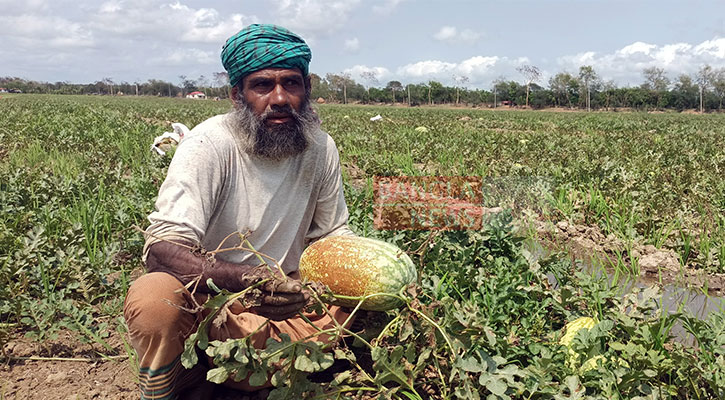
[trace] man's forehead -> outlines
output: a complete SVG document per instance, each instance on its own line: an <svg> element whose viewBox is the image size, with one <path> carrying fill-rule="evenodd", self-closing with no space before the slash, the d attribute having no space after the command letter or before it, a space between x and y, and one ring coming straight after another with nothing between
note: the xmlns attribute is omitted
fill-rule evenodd
<svg viewBox="0 0 725 400"><path fill-rule="evenodd" d="M259 78L263 79L267 78L288 77L297 77L302 78L303 76L302 72L297 68L266 68L251 73L244 78L245 81L252 79Z"/></svg>

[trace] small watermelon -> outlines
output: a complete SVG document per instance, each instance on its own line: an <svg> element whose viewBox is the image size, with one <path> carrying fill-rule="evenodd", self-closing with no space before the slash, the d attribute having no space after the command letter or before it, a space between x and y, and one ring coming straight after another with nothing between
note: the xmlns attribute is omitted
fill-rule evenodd
<svg viewBox="0 0 725 400"><path fill-rule="evenodd" d="M379 293L397 294L405 287L417 280L417 271L410 257L395 245L379 240L355 236L332 236L320 240L307 247L301 257L299 268L302 278L311 281L316 281L328 286L333 294L351 298L336 298L335 304L351 307L356 306L362 296ZM362 310L383 311L399 307L402 303L396 298L389 296L376 296L366 300L361 306Z"/></svg>
<svg viewBox="0 0 725 400"><path fill-rule="evenodd" d="M580 355L571 347L574 338L580 330L585 329L590 330L597 324L596 320L590 317L580 317L573 321L571 321L565 325L565 333L560 340L559 343L567 347L568 349L568 364L573 367L578 364ZM583 372L596 367L596 359L591 359L586 362L585 361L586 369L582 365Z"/></svg>

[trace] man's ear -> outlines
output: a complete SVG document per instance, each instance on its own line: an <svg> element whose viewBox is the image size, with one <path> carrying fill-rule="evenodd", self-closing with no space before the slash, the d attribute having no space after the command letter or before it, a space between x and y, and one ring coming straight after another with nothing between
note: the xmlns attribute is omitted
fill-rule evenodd
<svg viewBox="0 0 725 400"><path fill-rule="evenodd" d="M230 93L230 98L235 107L238 106L237 101L239 89L239 85L236 85L232 87Z"/></svg>

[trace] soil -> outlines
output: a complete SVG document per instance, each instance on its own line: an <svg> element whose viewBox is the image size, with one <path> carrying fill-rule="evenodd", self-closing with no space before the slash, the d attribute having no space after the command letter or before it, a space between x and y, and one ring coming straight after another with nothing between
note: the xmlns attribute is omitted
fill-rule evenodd
<svg viewBox="0 0 725 400"><path fill-rule="evenodd" d="M100 353L101 349L81 342L68 331L60 334L58 339L44 342L42 346L37 342L26 338L12 339L3 345L3 354L0 358L4 363L0 366L0 399L79 399L106 399L123 400L138 399L140 394L134 381L135 377L134 367L128 358L122 357L111 360L104 360L97 355L96 350ZM107 340L111 346L118 349L119 354L124 354L121 337L118 335ZM25 359L39 357L73 359L87 359L92 361L46 361Z"/></svg>
<svg viewBox="0 0 725 400"><path fill-rule="evenodd" d="M46 341L42 344L26 338L13 339L4 344L0 356L0 400L46 400L50 399L69 400L139 400L140 392L136 383L136 365L127 357L120 334L116 334L106 340L122 356L116 356L112 359L104 359L95 351L102 352L101 348L80 342L69 332L62 332L57 340ZM253 393L248 393L217 386L213 393L213 400L265 400L269 391L264 390ZM60 361L48 360L52 358L66 360ZM71 361L74 359L84 359L88 361Z"/></svg>

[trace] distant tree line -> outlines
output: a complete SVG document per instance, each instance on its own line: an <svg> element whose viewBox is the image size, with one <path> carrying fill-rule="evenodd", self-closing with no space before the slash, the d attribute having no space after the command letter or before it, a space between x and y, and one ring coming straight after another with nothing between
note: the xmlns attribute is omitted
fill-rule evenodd
<svg viewBox="0 0 725 400"><path fill-rule="evenodd" d="M327 102L343 103L386 104L406 103L412 106L452 104L482 107L525 106L537 109L555 107L577 109L595 109L614 110L623 108L641 110L673 109L677 110L694 109L702 111L722 110L725 99L725 68L715 69L708 65L701 68L695 76L682 74L672 81L666 76L663 69L655 67L643 69L643 83L635 87L617 87L613 81L603 81L591 66L582 66L576 74L561 72L551 77L548 82L548 88L540 83L540 71L535 66L525 65L516 69L523 76L521 81L498 78L492 82L489 89L470 89L463 86L470 80L465 76L454 76L455 86L446 86L436 81L404 85L397 81L390 81L384 87L376 86L377 80L373 72L363 77L370 85L365 86L344 74L327 74L324 78L312 73L312 95L314 99L322 98Z"/></svg>
<svg viewBox="0 0 725 400"><path fill-rule="evenodd" d="M228 90L228 78L226 72L218 72L210 79L203 75L194 80L184 75L179 76L179 82L175 83L162 80L153 79L143 82L116 82L111 78L107 78L88 84L78 84L66 82L57 82L53 83L32 81L16 77L0 77L0 88L11 89L17 89L25 93L64 94L91 95L127 95L177 97L181 97L196 91L204 92L207 97L227 97Z"/></svg>
<svg viewBox="0 0 725 400"><path fill-rule="evenodd" d="M670 81L663 69L655 67L642 70L643 84L633 87L619 87L612 82L602 80L592 66L582 66L576 74L560 72L550 78L547 86L542 85L540 69L531 65L523 65L515 69L523 78L519 81L501 77L493 81L488 89L470 89L464 86L469 82L469 77L461 75L453 76L454 86L446 86L434 80L423 83L404 85L395 79L382 86L375 72L366 72L361 76L367 85L354 81L349 74L327 74L323 77L311 73L311 95L314 100L320 99L333 103L432 105L458 105L482 107L523 106L537 109L554 107L589 110L594 109L612 110L623 109L648 110L671 109L679 110L694 109L702 111L722 110L725 97L725 68L717 69L705 64L694 76L683 74ZM211 79L204 76L194 79L181 75L178 83L152 79L145 82L115 82L109 77L91 84L51 83L30 81L19 78L0 77L0 87L31 93L126 95L181 97L194 91L201 91L209 97L227 98L229 90L227 73L218 72Z"/></svg>

